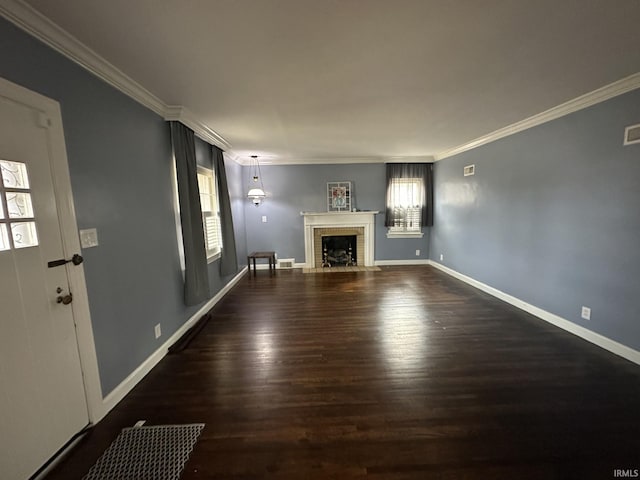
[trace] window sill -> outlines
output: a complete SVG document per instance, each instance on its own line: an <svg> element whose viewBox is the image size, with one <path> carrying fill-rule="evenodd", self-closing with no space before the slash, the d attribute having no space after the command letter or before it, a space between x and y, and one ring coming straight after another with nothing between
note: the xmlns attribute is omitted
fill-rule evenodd
<svg viewBox="0 0 640 480"><path fill-rule="evenodd" d="M391 232L387 231L386 237L391 239L402 238L423 238L425 233L421 232Z"/></svg>
<svg viewBox="0 0 640 480"><path fill-rule="evenodd" d="M221 252L219 252L215 254L214 255L207 258L207 262L208 264L212 263L217 260L221 258Z"/></svg>

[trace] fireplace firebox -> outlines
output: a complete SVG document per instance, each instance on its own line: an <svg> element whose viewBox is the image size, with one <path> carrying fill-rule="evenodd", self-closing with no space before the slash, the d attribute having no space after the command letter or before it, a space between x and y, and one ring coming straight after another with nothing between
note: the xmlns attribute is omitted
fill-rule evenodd
<svg viewBox="0 0 640 480"><path fill-rule="evenodd" d="M322 267L343 266L354 266L357 262L357 235L332 235L330 236L322 236L322 249L323 255Z"/></svg>

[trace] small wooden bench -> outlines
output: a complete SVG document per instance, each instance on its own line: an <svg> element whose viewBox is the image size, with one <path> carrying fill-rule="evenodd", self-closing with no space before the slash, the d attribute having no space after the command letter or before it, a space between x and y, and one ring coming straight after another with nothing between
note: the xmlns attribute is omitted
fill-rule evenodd
<svg viewBox="0 0 640 480"><path fill-rule="evenodd" d="M249 254L247 258L248 262L249 274L251 273L251 264L253 261L253 271L254 277L256 274L256 258L267 259L269 264L269 274L272 275L272 270L275 275L276 265L276 259L274 251L262 251L260 252L253 252Z"/></svg>

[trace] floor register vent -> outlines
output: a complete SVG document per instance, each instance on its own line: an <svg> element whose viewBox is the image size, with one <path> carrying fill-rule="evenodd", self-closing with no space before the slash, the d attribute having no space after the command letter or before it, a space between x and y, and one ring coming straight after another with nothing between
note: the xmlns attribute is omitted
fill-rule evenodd
<svg viewBox="0 0 640 480"><path fill-rule="evenodd" d="M278 268L281 269L290 269L294 268L294 265L295 259L291 258L292 259L278 259Z"/></svg>

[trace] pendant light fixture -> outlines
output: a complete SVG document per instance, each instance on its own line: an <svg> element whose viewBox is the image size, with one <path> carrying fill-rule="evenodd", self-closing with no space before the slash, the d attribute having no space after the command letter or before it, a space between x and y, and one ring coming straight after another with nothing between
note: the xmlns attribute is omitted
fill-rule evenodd
<svg viewBox="0 0 640 480"><path fill-rule="evenodd" d="M263 185L261 175L260 167L257 155L251 155L252 163L251 165L253 173L252 180L254 183L250 184L250 188L246 197L250 198L255 206L258 207L266 196Z"/></svg>

